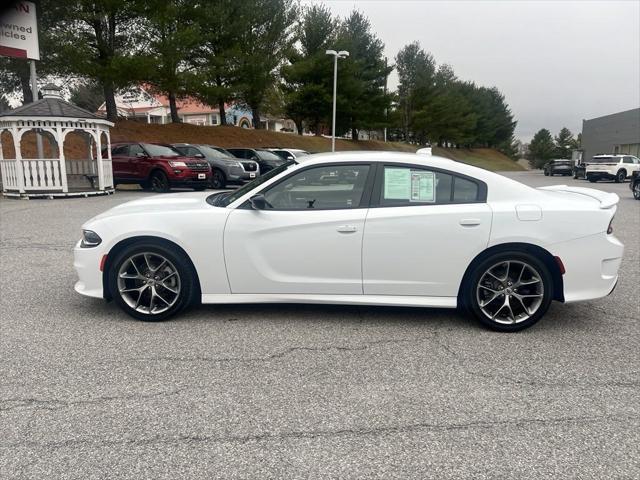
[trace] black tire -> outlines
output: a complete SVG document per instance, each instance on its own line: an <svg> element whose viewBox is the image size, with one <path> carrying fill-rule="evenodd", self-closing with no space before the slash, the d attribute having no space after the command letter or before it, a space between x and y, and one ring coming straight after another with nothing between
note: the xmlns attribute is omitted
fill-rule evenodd
<svg viewBox="0 0 640 480"><path fill-rule="evenodd" d="M549 172L545 169L544 171L544 175L547 176L549 176Z"/></svg>
<svg viewBox="0 0 640 480"><path fill-rule="evenodd" d="M151 189L155 192L160 193L167 193L170 189L169 181L167 175L163 172L159 170L155 170L151 175L149 181Z"/></svg>
<svg viewBox="0 0 640 480"><path fill-rule="evenodd" d="M636 180L633 186L633 193L634 199L639 200L640 200L640 180Z"/></svg>
<svg viewBox="0 0 640 480"><path fill-rule="evenodd" d="M518 251L509 251L493 254L479 262L469 273L461 291L462 297L462 304L467 311L484 326L490 329L502 332L516 332L530 327L539 321L547 311L553 298L553 278L544 262L532 254ZM491 268L507 262L512 262L509 268L514 272L510 275L517 279L521 263L531 267L531 272L536 272L543 285L536 284L524 285L519 287L507 286L510 303L512 296L520 291L519 295L526 295L531 292L526 289L536 288L536 295L542 295L533 313L513 323L501 323L500 319L496 320L491 319L482 309L479 303L479 292L484 292L484 286L479 286L480 282L493 277L487 277L486 272ZM500 303L505 298L504 294L495 298L494 308L500 308ZM513 302L514 308L519 305L514 298ZM527 312L523 308L521 313L526 316ZM515 312L512 308L512 317L516 318ZM492 302L488 302L485 307L489 306ZM536 302L539 300L530 300Z"/></svg>
<svg viewBox="0 0 640 480"><path fill-rule="evenodd" d="M587 176L587 180L592 183L596 183L598 180L598 178L596 177L591 176Z"/></svg>
<svg viewBox="0 0 640 480"><path fill-rule="evenodd" d="M110 267L107 278L110 292L114 301L121 309L134 318L145 321L161 321L166 320L197 301L197 276L190 261L183 252L174 248L169 248L160 242L148 241L141 241L128 246L117 254ZM118 282L119 273L123 265L129 264L131 258L137 255L145 256L142 254L148 254L152 258L164 257L177 272L178 292L172 305L166 310L156 313L145 312L132 307L123 296L120 290ZM124 285L125 288L133 288L145 285L145 280L129 279L122 281L135 283ZM170 291L166 290L160 284L156 284L153 291L165 296L171 295ZM144 268L145 262L138 259L138 267L134 268L145 276ZM148 285L140 296L149 295L151 291ZM158 306L167 307L160 302ZM175 274L171 278L176 281ZM145 297L141 303L147 302ZM170 296L168 302L174 299Z"/></svg>
<svg viewBox="0 0 640 480"><path fill-rule="evenodd" d="M226 187L226 178L223 172L217 169L213 169L212 174L211 180L210 182L211 188L216 189L222 189Z"/></svg>
<svg viewBox="0 0 640 480"><path fill-rule="evenodd" d="M620 169L617 173L615 179L615 183L623 183L625 180L627 175L626 174L626 170L622 169Z"/></svg>

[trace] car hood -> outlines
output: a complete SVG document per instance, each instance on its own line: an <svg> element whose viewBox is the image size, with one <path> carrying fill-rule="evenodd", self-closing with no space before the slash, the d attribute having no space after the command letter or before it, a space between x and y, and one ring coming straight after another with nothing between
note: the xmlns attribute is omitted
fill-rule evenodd
<svg viewBox="0 0 640 480"><path fill-rule="evenodd" d="M185 192L181 193L152 195L137 200L131 201L121 204L106 211L93 218L91 221L110 218L124 215L144 213L142 214L165 213L180 211L189 211L215 208L206 202L206 198L211 195L211 192Z"/></svg>

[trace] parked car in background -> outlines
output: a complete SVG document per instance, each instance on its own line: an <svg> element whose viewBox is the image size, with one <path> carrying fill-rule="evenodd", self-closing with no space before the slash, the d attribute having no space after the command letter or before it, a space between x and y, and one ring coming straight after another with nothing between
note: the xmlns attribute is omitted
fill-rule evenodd
<svg viewBox="0 0 640 480"><path fill-rule="evenodd" d="M640 159L634 156L621 154L619 155L595 155L586 165L586 178L591 182L596 182L603 179L613 180L617 183L623 182L626 178L631 176L633 172L640 170Z"/></svg>
<svg viewBox="0 0 640 480"><path fill-rule="evenodd" d="M632 174L630 182L630 189L632 190L634 198L637 200L640 200L640 171L634 171Z"/></svg>
<svg viewBox="0 0 640 480"><path fill-rule="evenodd" d="M284 159L270 150L263 148L229 148L228 151L237 158L248 160L252 160L258 163L261 174L263 174L287 162L288 161Z"/></svg>
<svg viewBox="0 0 640 480"><path fill-rule="evenodd" d="M536 189L481 168L434 156L381 152L342 153L310 156L283 164L233 192L193 193L142 199L118 206L84 223L82 237L74 249L74 265L80 278L74 288L83 295L114 300L119 307L135 318L154 321L166 319L193 303L322 303L450 308L463 307L485 325L499 331L517 331L537 323L553 301L572 302L596 299L610 294L617 283L624 247L613 234L612 223L619 198L615 193L558 185Z"/></svg>
<svg viewBox="0 0 640 480"><path fill-rule="evenodd" d="M278 155L282 158L286 160L294 160L298 158L310 154L306 151L301 149L277 148L269 148L269 150Z"/></svg>
<svg viewBox="0 0 640 480"><path fill-rule="evenodd" d="M207 188L211 178L211 169L208 163L203 159L198 159L184 155L169 145L154 143L128 142L113 143L111 148L113 174L115 184L139 184L145 189L149 188L156 192L166 192L173 188L192 188L196 190L203 190Z"/></svg>
<svg viewBox="0 0 640 480"><path fill-rule="evenodd" d="M573 161L565 159L554 159L556 160L551 160L543 166L543 171L545 176L554 176L555 174L566 175L573 175Z"/></svg>
<svg viewBox="0 0 640 480"><path fill-rule="evenodd" d="M178 151L187 156L205 159L211 167L212 171L210 186L215 189L225 188L228 183L242 183L253 179L259 176L259 167L257 162L250 160L240 160L235 157L229 152L222 148L209 145L199 144L178 143L171 145Z"/></svg>

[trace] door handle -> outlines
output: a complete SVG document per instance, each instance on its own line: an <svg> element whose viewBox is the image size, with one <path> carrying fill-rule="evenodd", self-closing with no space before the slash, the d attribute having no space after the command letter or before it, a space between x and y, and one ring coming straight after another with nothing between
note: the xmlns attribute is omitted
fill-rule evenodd
<svg viewBox="0 0 640 480"><path fill-rule="evenodd" d="M357 231L357 227L353 225L342 225L338 227L337 228L337 232L342 233L353 233Z"/></svg>
<svg viewBox="0 0 640 480"><path fill-rule="evenodd" d="M461 219L458 223L462 226L468 227L480 225L481 221L480 219L474 218L468 218L464 219Z"/></svg>

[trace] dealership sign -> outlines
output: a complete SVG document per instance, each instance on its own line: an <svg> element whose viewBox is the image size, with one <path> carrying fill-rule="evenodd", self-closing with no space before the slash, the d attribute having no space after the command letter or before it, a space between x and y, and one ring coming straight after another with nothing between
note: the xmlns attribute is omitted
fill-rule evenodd
<svg viewBox="0 0 640 480"><path fill-rule="evenodd" d="M7 8L0 14L0 55L21 58L39 60L39 47L37 29L36 8L34 2L18 1L13 7Z"/></svg>

